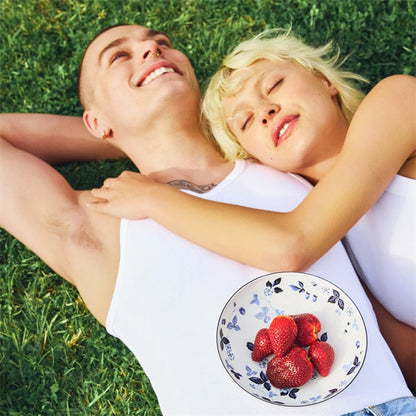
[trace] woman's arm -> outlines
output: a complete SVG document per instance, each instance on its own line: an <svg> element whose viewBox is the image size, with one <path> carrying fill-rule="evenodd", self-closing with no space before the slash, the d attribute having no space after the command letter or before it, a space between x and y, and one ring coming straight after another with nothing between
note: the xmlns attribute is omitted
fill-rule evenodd
<svg viewBox="0 0 416 416"><path fill-rule="evenodd" d="M369 289L363 284L367 294L372 304L379 325L380 331L388 344L400 367L408 386L414 395L416 392L416 329L398 320L389 313L378 301Z"/></svg>
<svg viewBox="0 0 416 416"><path fill-rule="evenodd" d="M73 161L88 161L106 159L116 159L126 157L121 151L103 140L99 140L91 135L85 127L81 117L76 117L46 114L26 114L10 113L8 114L0 114L0 136L15 147L33 155L49 163L61 163Z"/></svg>
<svg viewBox="0 0 416 416"><path fill-rule="evenodd" d="M267 270L304 270L318 259L346 234L349 230L374 203L386 188L396 173L404 166L411 166L414 162L416 144L415 109L416 79L408 76L394 76L381 81L362 102L350 126L343 149L333 168L319 183L296 209L288 213L276 213L217 203L196 198L132 173L106 181L102 189L94 191L94 195L102 200L93 206L102 212L134 218L150 217L176 233L196 243L230 258ZM416 177L413 166L407 176Z"/></svg>

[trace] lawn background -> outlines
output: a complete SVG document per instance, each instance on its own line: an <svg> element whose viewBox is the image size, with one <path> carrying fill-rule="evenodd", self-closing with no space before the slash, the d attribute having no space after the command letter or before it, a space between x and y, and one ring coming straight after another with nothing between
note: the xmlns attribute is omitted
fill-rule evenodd
<svg viewBox="0 0 416 416"><path fill-rule="evenodd" d="M140 1L68 0L0 0L0 107L2 112L41 112L82 115L76 94L77 67L83 51L89 40L101 29L119 23L137 23L170 33L176 47L186 53L195 67L202 89L208 77L217 69L224 54L241 40L268 28L289 26L308 43L318 46L333 38L344 56L350 55L345 67L366 76L370 81L367 90L383 77L398 73L415 74L415 0L243 0L239 1L225 0L144 0ZM159 415L160 411L149 381L131 353L117 340L109 336L90 314L74 289L55 274L27 249L0 228L0 415L18 416L54 415ZM112 162L105 161L86 164L73 163L59 168L75 188L85 189L100 185L104 179L133 166L127 161ZM185 386L198 380L177 380Z"/></svg>

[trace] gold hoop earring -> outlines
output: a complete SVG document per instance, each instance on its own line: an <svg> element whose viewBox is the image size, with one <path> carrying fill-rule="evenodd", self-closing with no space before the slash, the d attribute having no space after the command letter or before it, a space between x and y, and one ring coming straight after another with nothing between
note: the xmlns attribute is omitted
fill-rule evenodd
<svg viewBox="0 0 416 416"><path fill-rule="evenodd" d="M104 130L102 133L101 139L102 138L104 140L106 140L108 138Z"/></svg>

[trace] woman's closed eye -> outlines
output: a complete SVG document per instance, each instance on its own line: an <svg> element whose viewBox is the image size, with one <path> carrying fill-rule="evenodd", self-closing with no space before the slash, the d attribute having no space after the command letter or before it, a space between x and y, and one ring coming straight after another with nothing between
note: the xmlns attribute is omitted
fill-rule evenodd
<svg viewBox="0 0 416 416"><path fill-rule="evenodd" d="M243 120L241 127L241 131L245 131L250 125L253 117L252 113L251 115L244 117Z"/></svg>
<svg viewBox="0 0 416 416"><path fill-rule="evenodd" d="M273 92L282 84L283 80L283 78L280 79L274 83L273 84L267 91L267 94L269 94Z"/></svg>

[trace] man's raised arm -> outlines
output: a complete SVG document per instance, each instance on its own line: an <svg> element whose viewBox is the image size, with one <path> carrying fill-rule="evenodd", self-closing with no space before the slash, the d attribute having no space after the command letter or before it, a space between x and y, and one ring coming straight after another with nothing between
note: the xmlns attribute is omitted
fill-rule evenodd
<svg viewBox="0 0 416 416"><path fill-rule="evenodd" d="M88 132L81 117L77 117L45 114L27 114L12 113L8 114L0 114L0 137L15 147L33 155L51 164L75 161L87 161L107 159L117 159L126 157L120 150L109 144L104 140L97 139Z"/></svg>
<svg viewBox="0 0 416 416"><path fill-rule="evenodd" d="M52 268L68 281L73 282L70 271L67 266L67 260L65 256L66 248L73 229L83 215L80 211L76 193L62 176L52 167L38 158L13 146L0 137L0 226L4 228L43 259Z"/></svg>

